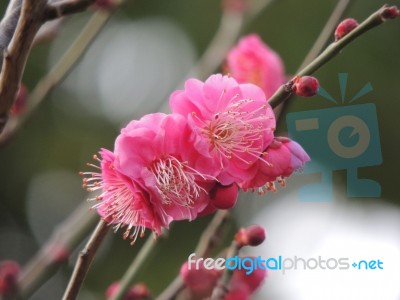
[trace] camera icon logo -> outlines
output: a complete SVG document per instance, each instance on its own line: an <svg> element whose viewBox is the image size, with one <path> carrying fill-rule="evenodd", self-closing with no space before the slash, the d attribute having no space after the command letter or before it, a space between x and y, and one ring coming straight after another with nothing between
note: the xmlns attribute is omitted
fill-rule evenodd
<svg viewBox="0 0 400 300"><path fill-rule="evenodd" d="M312 160L304 166L303 174L321 173L321 182L309 184L300 188L300 201L333 201L333 171L342 170L347 170L347 197L381 197L381 185L372 179L358 178L358 168L363 167L376 166L382 164L382 158L376 107L373 103L355 105L351 103L372 90L371 83L366 84L352 99L344 101L348 75L344 73L339 73L339 80L343 106L317 110L289 113L286 118L289 136L300 143L310 156ZM337 104L339 103L324 89L320 87L319 95Z"/></svg>

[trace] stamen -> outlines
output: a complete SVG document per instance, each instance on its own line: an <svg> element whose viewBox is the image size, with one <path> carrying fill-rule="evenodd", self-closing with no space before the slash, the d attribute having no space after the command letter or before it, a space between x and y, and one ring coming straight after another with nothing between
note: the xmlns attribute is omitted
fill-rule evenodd
<svg viewBox="0 0 400 300"><path fill-rule="evenodd" d="M267 130L272 130L272 128L266 128L265 122L272 119L267 113L268 105L262 105L252 111L246 111L244 106L255 101L247 98L235 101L232 101L225 111L219 112L215 114L213 119L207 122L203 122L201 132L210 142L212 146L221 156L221 166L222 164L222 158L230 159L234 158L250 165L256 160L260 158L263 153L260 148L260 140ZM254 158L250 160L243 158L243 152ZM200 120L195 113L193 115L196 119ZM269 163L261 158L264 163L269 164ZM239 97L236 94L234 98Z"/></svg>
<svg viewBox="0 0 400 300"><path fill-rule="evenodd" d="M108 166L106 164L107 170L111 171L107 177L107 182L104 182L103 177L101 172L79 172L83 176L89 176L82 179L84 188L91 192L102 189L102 193L101 194L88 199L88 201L96 203L92 206L92 209L102 209L103 213L102 217L109 223L115 224L114 229L115 233L118 229L126 227L122 238L132 240L131 245L135 242L138 236L143 236L146 228L144 219L142 217L141 212L132 209L132 204L136 201L135 196L123 180L113 172L113 165L111 160ZM101 170L101 167L88 163L87 165ZM92 158L100 162L103 161L95 155Z"/></svg>
<svg viewBox="0 0 400 300"><path fill-rule="evenodd" d="M154 175L156 182L156 186L162 198L164 204L169 204L173 203L185 207L190 207L199 196L200 197L201 192L207 192L196 183L196 176L201 176L204 180L206 177L187 165L187 163L182 162L173 156L170 156L154 161L150 168L150 170Z"/></svg>

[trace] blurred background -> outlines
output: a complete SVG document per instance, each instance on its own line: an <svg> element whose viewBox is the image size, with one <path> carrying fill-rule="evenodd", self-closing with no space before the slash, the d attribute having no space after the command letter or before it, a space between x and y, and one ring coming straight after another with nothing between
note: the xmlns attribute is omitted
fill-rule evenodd
<svg viewBox="0 0 400 300"><path fill-rule="evenodd" d="M61 85L56 87L13 139L0 147L0 259L14 259L24 265L49 237L56 226L89 196L82 188L78 172L86 169L86 164L101 147L111 149L120 128L130 120L163 109L170 93L177 88L208 45L218 27L222 12L220 1L212 0L193 1L177 0L128 0L116 12L80 62ZM287 188L280 188L277 194L260 196L242 194L234 213L237 227L255 223L265 225L268 235L264 246L252 249L252 254L267 257L280 255L314 257L319 255L346 256L362 259L383 259L386 267L381 273L358 274L297 272L283 276L272 272L255 299L289 300L338 299L400 299L400 200L397 184L400 161L397 156L400 148L400 136L397 123L400 112L400 58L400 23L396 21L387 23L369 32L350 45L338 56L315 74L324 88L336 99L340 94L338 73L348 73L347 95L354 95L369 81L374 90L357 100L357 104L375 103L379 128L382 163L358 169L359 177L376 180L381 186L381 196L376 198L347 198L346 193L346 171L333 171L334 198L329 201L305 201L299 197L299 189L310 181L319 179L308 174L298 175L289 180ZM287 74L294 74L327 20L337 1L329 0L275 0L243 29L242 35L255 32L283 58ZM176 275L181 265L193 251L202 229L210 221L209 217L175 224L167 239L161 241L149 263L141 270L138 279L146 282L155 295L160 293ZM80 299L101 299L107 286L121 277L130 261L134 258L143 241L131 247L117 232L108 236L88 276ZM91 11L67 19L54 41L34 48L28 62L23 81L31 91L43 75L57 62L90 17ZM60 299L75 260L75 255L31 299ZM290 113L335 107L333 103L319 96L309 99L295 97L286 113ZM346 14L361 21L386 2L376 0L366 1L354 0ZM283 115L278 130L283 135L287 135L286 120ZM1 2L0 10L4 11L7 3ZM400 1L391 1L392 5L400 5Z"/></svg>

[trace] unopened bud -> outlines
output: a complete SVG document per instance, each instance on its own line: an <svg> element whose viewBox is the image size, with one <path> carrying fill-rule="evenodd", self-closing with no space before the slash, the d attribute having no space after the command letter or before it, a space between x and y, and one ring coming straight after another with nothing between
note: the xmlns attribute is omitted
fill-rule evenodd
<svg viewBox="0 0 400 300"><path fill-rule="evenodd" d="M235 236L235 240L239 246L239 247L248 246L257 246L261 244L265 239L265 229L262 227L258 225L253 225L246 228L244 228L240 229Z"/></svg>
<svg viewBox="0 0 400 300"><path fill-rule="evenodd" d="M239 270L239 269L234 270L230 285L232 288L241 286L245 285L250 293L252 293L258 289L266 278L267 274L266 265L265 267L265 264L263 268L259 266L253 270L254 271L249 274L247 274L247 272L244 268ZM254 260L254 257L249 257L249 258Z"/></svg>
<svg viewBox="0 0 400 300"><path fill-rule="evenodd" d="M297 77L294 79L294 83L292 87L293 92L297 95L303 97L311 97L317 94L319 88L319 84L318 80L314 77L312 76L303 76L301 77Z"/></svg>
<svg viewBox="0 0 400 300"><path fill-rule="evenodd" d="M224 300L236 300L251 299L251 294L247 286L242 284L243 285L241 285L234 287L225 295Z"/></svg>
<svg viewBox="0 0 400 300"><path fill-rule="evenodd" d="M54 262L61 263L65 262L68 260L70 253L69 249L66 247L62 245L52 245L49 249L50 255L51 255Z"/></svg>
<svg viewBox="0 0 400 300"><path fill-rule="evenodd" d="M386 7L383 11L381 15L383 19L394 19L400 15L400 12L398 8L399 7L393 6L389 7Z"/></svg>
<svg viewBox="0 0 400 300"><path fill-rule="evenodd" d="M123 300L142 300L151 299L151 295L150 291L145 283L138 283L134 285L128 290L123 298ZM115 295L120 287L120 283L118 282L113 282L108 288L106 292L106 299L109 299Z"/></svg>
<svg viewBox="0 0 400 300"><path fill-rule="evenodd" d="M20 267L18 263L14 261L10 260L6 260L8 261L4 261L0 262L0 295L11 295L16 291L17 283L17 279L20 271Z"/></svg>
<svg viewBox="0 0 400 300"><path fill-rule="evenodd" d="M16 97L13 104L11 108L11 114L15 116L17 116L22 113L25 109L26 108L27 90L24 84L22 83L21 83L18 90Z"/></svg>
<svg viewBox="0 0 400 300"><path fill-rule="evenodd" d="M245 0L222 0L222 6L224 11L226 11L242 13L247 9L247 1Z"/></svg>
<svg viewBox="0 0 400 300"><path fill-rule="evenodd" d="M94 6L95 9L106 10L110 10L114 8L117 4L117 1L115 0L96 0L93 6Z"/></svg>
<svg viewBox="0 0 400 300"><path fill-rule="evenodd" d="M180 272L180 276L185 284L189 289L197 294L206 294L212 291L216 284L221 274L219 270L213 269L205 268L203 261L202 261L189 265L186 261L182 266Z"/></svg>
<svg viewBox="0 0 400 300"><path fill-rule="evenodd" d="M229 209L233 207L236 203L238 196L238 188L236 184L232 184L227 186L223 186L217 183L210 193L210 195L213 206L219 209Z"/></svg>
<svg viewBox="0 0 400 300"><path fill-rule="evenodd" d="M356 20L352 18L348 18L348 19L343 20L337 27L335 31L335 40L337 41L341 39L357 27L359 24Z"/></svg>

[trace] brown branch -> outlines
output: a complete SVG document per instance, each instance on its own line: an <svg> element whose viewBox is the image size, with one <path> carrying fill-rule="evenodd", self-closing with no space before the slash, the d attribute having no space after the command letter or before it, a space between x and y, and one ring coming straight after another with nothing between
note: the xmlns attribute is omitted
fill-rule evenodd
<svg viewBox="0 0 400 300"><path fill-rule="evenodd" d="M1 133L8 119L10 107L11 107L18 90L21 79L30 50L35 36L40 27L44 23L43 12L47 4L47 0L25 0L21 9L21 13L15 33L8 47L4 52L4 55L2 71L0 77L0 133Z"/></svg>
<svg viewBox="0 0 400 300"><path fill-rule="evenodd" d="M87 8L95 0L72 0L53 3L49 3L45 0L24 0L21 12L15 32L8 47L4 51L3 65L0 77L0 134L8 120L9 116L9 112L17 93L27 60L29 54L35 37L40 28L46 21L81 11Z"/></svg>
<svg viewBox="0 0 400 300"><path fill-rule="evenodd" d="M26 109L19 115L10 118L2 134L0 134L0 145L4 144L14 136L18 130L43 101L51 90L62 81L78 62L88 49L107 22L112 14L108 11L97 11L91 18L81 31L81 32L54 67L39 81L34 89L28 97Z"/></svg>
<svg viewBox="0 0 400 300"><path fill-rule="evenodd" d="M108 225L104 220L100 220L95 230L91 236L84 249L80 253L73 272L66 290L62 299L65 300L74 300L77 298L79 291L86 276L87 272L94 257L105 236L108 231Z"/></svg>
<svg viewBox="0 0 400 300"><path fill-rule="evenodd" d="M307 65L319 55L323 49L327 44L335 29L337 25L346 11L348 10L351 0L340 0L337 4L326 23L315 42L307 54L299 68L299 70L303 69Z"/></svg>
<svg viewBox="0 0 400 300"><path fill-rule="evenodd" d="M388 7L389 6L385 5L384 6L372 14L364 21L352 31L344 37L338 41L332 43L316 58L309 64L295 75L301 76L310 75L316 71L323 66L338 54L344 48L350 43L358 37L375 27L383 23L387 20L382 16ZM281 103L287 100L293 93L291 87L293 84L293 80L290 80L289 82L281 86L269 100L270 105L274 108L278 106Z"/></svg>
<svg viewBox="0 0 400 300"><path fill-rule="evenodd" d="M5 14L0 24L0 70L3 63L3 55L4 51L9 44L13 36L18 23L19 18L22 4L22 0L11 0L8 6Z"/></svg>
<svg viewBox="0 0 400 300"><path fill-rule="evenodd" d="M326 23L319 35L317 39L303 60L300 66L296 72L297 73L306 66L310 63L320 54L323 49L327 44L340 20L348 9L352 0L340 0L337 4ZM284 115L289 106L291 102L289 101L284 101L283 103L274 109L277 120L278 120L280 115Z"/></svg>
<svg viewBox="0 0 400 300"><path fill-rule="evenodd" d="M93 229L98 218L95 212L88 214L89 207L87 202L84 202L64 221L56 227L48 241L42 246L40 250L24 267L18 281L18 294L23 299L27 299L53 275L58 269L68 259L69 255L84 239Z"/></svg>
<svg viewBox="0 0 400 300"><path fill-rule="evenodd" d="M223 273L212 293L211 298L210 300L218 300L223 299L226 294L228 290L228 286L232 277L233 273L233 269L227 268L226 267ZM226 258L234 257L238 255L240 248L238 244L234 239L227 251Z"/></svg>
<svg viewBox="0 0 400 300"><path fill-rule="evenodd" d="M63 0L65 1L60 1L55 3L51 3L47 6L45 14L46 20L51 20L59 18L63 16L69 15L80 12L85 11L89 6L93 4L96 0Z"/></svg>

